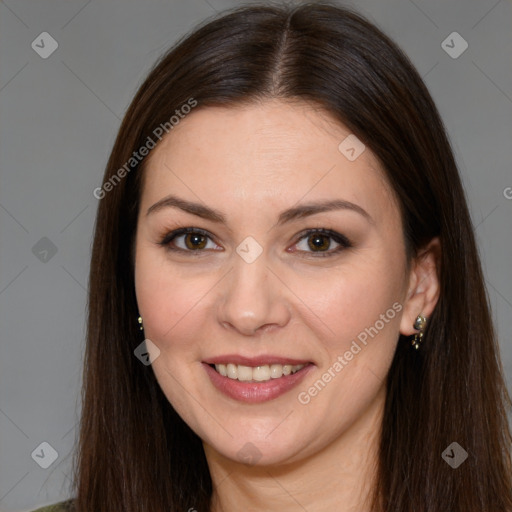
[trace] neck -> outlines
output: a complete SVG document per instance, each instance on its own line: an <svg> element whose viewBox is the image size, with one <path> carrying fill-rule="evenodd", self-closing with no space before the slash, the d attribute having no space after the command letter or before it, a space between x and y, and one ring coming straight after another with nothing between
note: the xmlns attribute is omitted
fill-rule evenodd
<svg viewBox="0 0 512 512"><path fill-rule="evenodd" d="M293 463L267 466L248 466L224 457L208 445L204 445L213 485L211 512L232 512L240 510L257 511L277 510L284 512L303 510L310 512L361 512L370 511L367 501L375 483L375 473L382 421L382 415L385 398L385 391L383 388L370 407L350 428L337 437L320 451L309 457Z"/></svg>

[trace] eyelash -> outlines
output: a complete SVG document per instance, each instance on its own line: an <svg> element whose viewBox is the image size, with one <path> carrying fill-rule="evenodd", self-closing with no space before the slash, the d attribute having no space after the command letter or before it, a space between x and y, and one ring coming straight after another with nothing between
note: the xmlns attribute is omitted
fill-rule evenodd
<svg viewBox="0 0 512 512"><path fill-rule="evenodd" d="M301 240L306 239L312 235L319 234L329 237L340 245L333 250L325 251L298 251L315 255L314 258L321 257L330 257L352 246L351 242L343 235L332 230L321 228L307 230L299 234L297 240L294 245L298 244ZM189 250L173 247L169 244L176 238L180 236L192 233L201 235L211 239L210 233L199 228L186 227L188 228L180 228L170 232L165 235L158 244L167 250L175 252L190 253L195 256L199 256L206 249L193 250Z"/></svg>

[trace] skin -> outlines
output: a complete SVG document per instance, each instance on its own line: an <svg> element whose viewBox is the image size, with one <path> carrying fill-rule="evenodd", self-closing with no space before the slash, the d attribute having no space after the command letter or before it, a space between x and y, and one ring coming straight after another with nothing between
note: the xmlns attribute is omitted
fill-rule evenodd
<svg viewBox="0 0 512 512"><path fill-rule="evenodd" d="M214 486L212 511L252 510L365 511L363 500L371 485L385 397L385 381L400 334L414 335L413 322L419 313L430 316L440 292L436 269L440 243L435 239L408 266L398 205L377 159L367 147L355 161L349 161L337 147L351 132L324 112L306 103L271 100L242 107L211 107L191 112L152 152L147 159L137 228L135 278L137 299L146 335L161 351L152 366L159 384L172 406L202 439ZM234 353L247 356L272 354L310 361L316 366L296 388L268 402L249 405L224 396L213 385L200 362L210 357ZM307 404L299 402L298 393L306 391L349 349L359 334L379 320L396 302L401 308L361 349ZM285 209L310 202L334 199L349 201L364 209L371 219L349 208L324 212L277 225L278 214ZM174 253L159 244L166 234L180 227L200 228L210 233L201 250ZM207 220L172 206L147 214L148 208L170 194L211 207L225 215L226 224ZM305 229L326 228L346 236L353 245L335 254L338 243L329 237L320 239L330 256L307 244L316 236L300 237ZM264 250L254 262L248 264L235 250L250 235ZM181 235L169 244L187 251L191 236ZM252 464L241 460L248 450L246 442L252 445Z"/></svg>

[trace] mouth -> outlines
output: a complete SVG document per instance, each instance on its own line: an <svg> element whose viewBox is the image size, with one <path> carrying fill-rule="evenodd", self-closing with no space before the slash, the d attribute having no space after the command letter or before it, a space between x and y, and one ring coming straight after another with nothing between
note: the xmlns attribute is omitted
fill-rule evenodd
<svg viewBox="0 0 512 512"><path fill-rule="evenodd" d="M254 358L246 358L235 355L230 356L222 356L202 362L203 366L214 387L223 394L234 400L250 403L259 403L272 400L286 393L297 386L315 367L314 363L304 360L295 360L279 357L265 356Z"/></svg>
<svg viewBox="0 0 512 512"><path fill-rule="evenodd" d="M209 364L209 366L216 370L221 376L241 382L267 382L273 379L278 379L284 376L292 375L296 373L306 366L306 364L282 364L276 363L256 366L255 367L230 363Z"/></svg>

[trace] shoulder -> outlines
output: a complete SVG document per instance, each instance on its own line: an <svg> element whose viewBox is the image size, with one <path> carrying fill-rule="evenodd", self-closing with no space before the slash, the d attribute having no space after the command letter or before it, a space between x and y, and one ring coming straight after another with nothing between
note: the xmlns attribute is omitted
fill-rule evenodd
<svg viewBox="0 0 512 512"><path fill-rule="evenodd" d="M75 510L74 505L74 500L70 499L70 500L63 501L55 504L46 506L41 508L39 508L31 512L72 512Z"/></svg>

